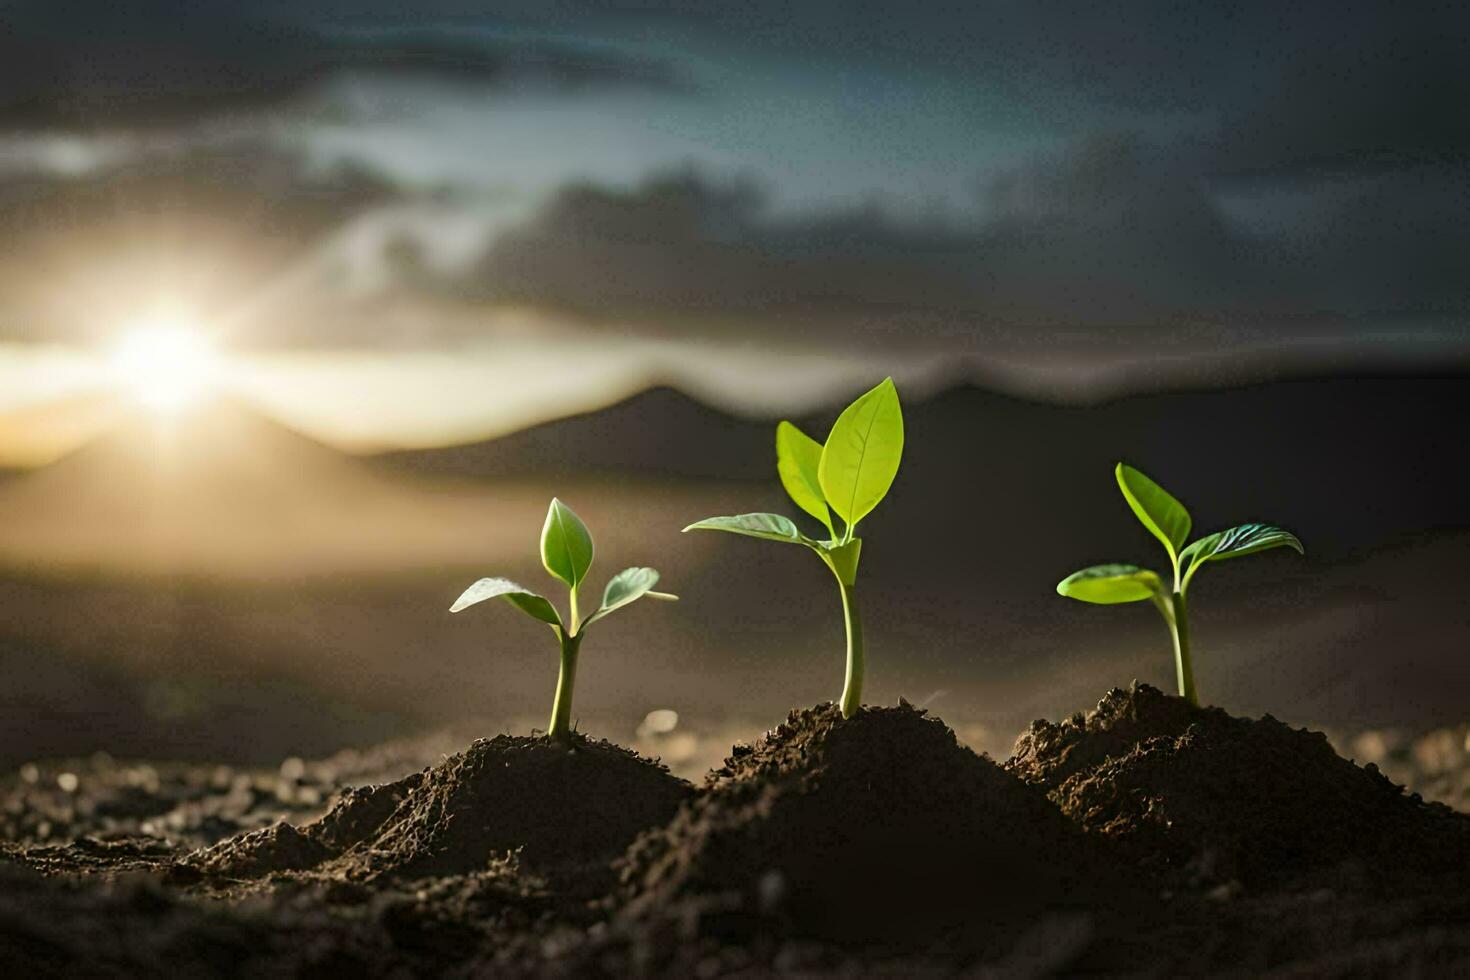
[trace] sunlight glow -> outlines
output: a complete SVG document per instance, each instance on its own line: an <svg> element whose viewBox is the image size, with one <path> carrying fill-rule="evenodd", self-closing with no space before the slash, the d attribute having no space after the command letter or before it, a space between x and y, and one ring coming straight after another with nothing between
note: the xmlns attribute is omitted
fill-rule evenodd
<svg viewBox="0 0 1470 980"><path fill-rule="evenodd" d="M123 333L108 357L108 369L113 384L146 408L162 414L173 414L192 406L217 386L221 373L221 359L208 338L185 318L171 315L157 315L136 323Z"/></svg>

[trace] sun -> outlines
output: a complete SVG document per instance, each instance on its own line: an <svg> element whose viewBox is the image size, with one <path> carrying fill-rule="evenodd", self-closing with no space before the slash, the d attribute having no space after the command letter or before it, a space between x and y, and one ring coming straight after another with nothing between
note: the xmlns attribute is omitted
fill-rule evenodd
<svg viewBox="0 0 1470 980"><path fill-rule="evenodd" d="M108 374L115 386L145 408L161 414L175 414L194 405L217 387L221 373L221 357L204 332L185 318L171 315L156 315L133 324L122 333L107 357Z"/></svg>

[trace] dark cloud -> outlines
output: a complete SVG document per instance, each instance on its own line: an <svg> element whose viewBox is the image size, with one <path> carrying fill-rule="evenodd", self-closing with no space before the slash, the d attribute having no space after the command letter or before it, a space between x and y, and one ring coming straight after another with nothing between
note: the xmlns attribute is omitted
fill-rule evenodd
<svg viewBox="0 0 1470 980"><path fill-rule="evenodd" d="M902 222L877 206L797 217L774 215L757 187L748 183L711 181L690 170L663 176L627 191L582 184L562 191L534 218L497 238L464 287L481 299L568 308L594 318L642 317L677 325L728 313L777 322L809 315L898 332L921 324L943 331L998 325L1046 327L1151 326L1259 321L1290 317L1449 314L1470 313L1470 280L1462 273L1470 245L1470 177L1451 169L1430 169L1341 180L1325 191L1312 183L1299 189L1307 203L1289 226L1264 234L1226 216L1196 155L1158 148L1133 136L1097 136L985 178L979 186L981 220Z"/></svg>
<svg viewBox="0 0 1470 980"><path fill-rule="evenodd" d="M960 333L992 325L1040 327L1160 326L1316 317L1464 316L1470 312L1470 114L1470 11L1460 5L1220 3L904 5L874 2L648 4L616 18L594 3L513 4L519 29L489 18L479 3L429 0L411 16L384 0L358 14L333 0L271 6L153 0L117 5L68 0L7 8L0 38L0 127L164 126L233 110L287 105L328 78L367 72L577 92L624 84L661 92L682 88L680 44L720 65L708 129L670 118L671 147L704 150L723 168L782 160L785 145L726 146L719 116L768 112L769 91L741 89L754 76L811 82L819 121L857 111L826 77L851 78L860 104L863 79L896 69L934 81L935 102L973 98L981 124L936 146L853 140L873 158L912 158L940 173L963 173L974 147L1017 137L1062 148L976 174L974 213L950 217L887 206L831 206L796 214L784 189L678 169L629 188L591 179L556 191L531 218L498 233L472 270L451 278L406 237L393 238L386 262L405 291L574 311L583 316L682 327L729 317L747 324L845 323L851 330ZM314 239L393 193L382 182L347 169L321 178L290 154L260 142L135 160L84 178L26 177L0 184L0 269L11 298L29 298L84 267L127 268L125 257L177 250L249 256L238 268L262 273L291 264ZM614 131L575 173L622 175L652 163L622 151ZM599 33L652 40L643 48L593 43ZM433 145L414 144L411 163L432 172ZM478 193L504 176L489 157ZM667 61L614 53L632 49L668 51ZM609 123L636 125L637 106Z"/></svg>
<svg viewBox="0 0 1470 980"><path fill-rule="evenodd" d="M1296 3L1262 0L1105 4L1083 0L1037 3L990 0L961 4L902 4L884 0L823 0L795 5L768 0L737 4L711 2L655 4L701 20L711 31L729 32L808 57L909 69L918 65L966 80L992 109L997 102L1011 108L1013 124L1083 134L1156 119L1161 131L1185 118L1190 130L1211 132L1202 166L1214 173L1290 174L1380 170L1406 165L1470 161L1470 72L1470 6L1458 3L1393 4L1377 0L1324 0Z"/></svg>
<svg viewBox="0 0 1470 980"><path fill-rule="evenodd" d="M1256 75L1237 78L1218 94L1219 139L1210 164L1216 172L1272 176L1333 175L1382 172L1428 166L1470 166L1470 118L1463 109L1470 99L1470 9L1464 6L1399 8L1385 3L1369 11L1353 5L1324 17L1314 32L1307 24L1294 24L1290 51Z"/></svg>
<svg viewBox="0 0 1470 980"><path fill-rule="evenodd" d="M1291 4L1265 1L1106 5L1083 2L912 5L881 1L650 3L615 14L591 2L529 3L424 2L407 16L399 4L348 4L322 0L235 5L205 0L28 0L0 11L0 124L14 126L104 126L177 123L207 114L280 105L343 73L362 72L472 80L495 85L538 84L572 92L625 84L663 92L691 85L679 64L595 41L598 36L674 38L703 35L708 46L746 44L832 72L923 66L981 94L990 111L1042 129L1077 134L1128 127L1152 116L1212 132L1203 166L1214 173L1276 174L1373 169L1470 160L1470 119L1461 109L1470 98L1470 9L1461 4L1396 5L1364 0Z"/></svg>
<svg viewBox="0 0 1470 980"><path fill-rule="evenodd" d="M681 89L685 83L670 66L567 40L550 40L513 33L442 33L411 27L345 31L312 24L309 7L265 18L237 6L191 0L135 0L125 3L79 0L33 0L0 12L0 125L16 128L104 128L178 125L217 114L275 107L305 93L323 81L351 72L503 85L530 85L566 91L627 85L659 90Z"/></svg>
<svg viewBox="0 0 1470 980"><path fill-rule="evenodd" d="M629 190L585 183L564 188L528 219L498 234L472 267L455 273L426 264L422 247L406 232L376 236L380 262L398 290L432 300L525 306L571 313L592 323L627 323L674 332L719 330L730 321L777 337L791 328L879 340L973 334L988 327L1065 328L1228 326L1302 317L1456 316L1470 312L1470 283L1463 274L1463 256L1470 253L1470 182L1442 167L1340 180L1325 192L1310 181L1296 189L1297 203L1265 205L1290 217L1262 231L1227 216L1193 158L1125 134L1092 137L979 181L975 218L904 220L878 205L799 214L776 210L757 182L715 179L689 169L659 175ZM250 141L144 156L82 180L36 175L0 183L0 285L8 308L33 313L2 326L8 336L51 337L106 321L93 311L154 281L208 310L235 303L297 267L354 218L406 197L369 173L343 168L317 173L289 152ZM353 290L331 278L352 264L317 265L278 321L256 326L251 338L276 343L400 344L406 339L367 315L339 315L352 307ZM414 343L459 339L475 318L454 315L413 327Z"/></svg>
<svg viewBox="0 0 1470 980"><path fill-rule="evenodd" d="M1313 308L1364 318L1377 315L1448 315L1464 317L1470 309L1470 171L1441 168L1421 168L1352 179L1317 193L1315 209L1273 247L1280 266L1292 270Z"/></svg>
<svg viewBox="0 0 1470 980"><path fill-rule="evenodd" d="M534 219L498 238L470 279L478 295L501 301L568 306L594 315L853 314L903 324L920 315L958 326L1067 322L1078 325L1218 317L1250 303L1267 302L1272 290L1269 272L1227 227L1200 181L1182 174L1150 148L1129 136L1100 137L990 178L980 189L986 219L982 221L903 223L877 207L794 218L774 216L755 187L741 183L713 183L689 171L657 178L630 192L580 185L561 192Z"/></svg>
<svg viewBox="0 0 1470 980"><path fill-rule="evenodd" d="M1178 158L1127 135L1103 135L1082 140L1065 152L1040 158L987 179L980 190L990 219L983 236L988 244L982 267L991 308L1013 322L1130 323L1233 317L1275 305L1269 273L1227 224L1199 175L1181 166Z"/></svg>
<svg viewBox="0 0 1470 980"><path fill-rule="evenodd" d="M935 288L962 302L944 269L974 245L964 235L901 227L880 211L841 212L798 221L773 219L759 190L747 183L716 183L689 171L653 178L631 192L583 184L562 190L530 221L499 236L465 284L477 296L498 301L540 303L598 314L705 315L806 311L845 312L906 307L916 296Z"/></svg>

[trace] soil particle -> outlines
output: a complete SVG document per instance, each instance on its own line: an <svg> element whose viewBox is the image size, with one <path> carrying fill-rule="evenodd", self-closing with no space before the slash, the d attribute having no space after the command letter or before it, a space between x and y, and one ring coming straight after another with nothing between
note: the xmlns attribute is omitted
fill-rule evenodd
<svg viewBox="0 0 1470 980"><path fill-rule="evenodd" d="M988 759L958 744L951 729L904 702L895 708L866 708L845 721L834 704L796 712L752 747L737 746L722 768L711 773L703 792L685 805L668 825L639 838L620 864L619 922L648 950L665 943L681 945L706 937L758 944L763 936L903 949L934 941L959 943L971 952L1008 946L1044 912L1060 915L1088 904L1101 865L1085 839L1042 797Z"/></svg>
<svg viewBox="0 0 1470 980"><path fill-rule="evenodd" d="M1331 872L1333 888L1381 887L1389 878L1463 871L1470 859L1470 818L1405 793L1371 765L1362 768L1336 754L1323 734L1291 727L1269 716L1256 720L1233 717L1219 708L1198 708L1145 684L1111 691L1092 712L1055 724L1037 720L1018 740L1008 770L1045 791L1061 810L1086 830L1115 843L1138 863L1167 874L1170 880L1220 893L1221 885L1282 886Z"/></svg>

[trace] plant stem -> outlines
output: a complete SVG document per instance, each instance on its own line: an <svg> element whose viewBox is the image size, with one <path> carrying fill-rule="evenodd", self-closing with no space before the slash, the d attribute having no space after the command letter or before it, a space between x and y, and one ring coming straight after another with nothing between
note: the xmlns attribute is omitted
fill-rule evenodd
<svg viewBox="0 0 1470 980"><path fill-rule="evenodd" d="M1180 592L1175 592L1171 598L1172 615L1168 617L1175 650L1177 679L1180 693L1191 705L1199 706L1190 655L1187 609L1184 595Z"/></svg>
<svg viewBox="0 0 1470 980"><path fill-rule="evenodd" d="M854 586L838 579L841 591L847 640L847 651L845 683L841 701L841 709L844 718L850 718L861 706L865 656L862 626L856 602Z"/></svg>
<svg viewBox="0 0 1470 980"><path fill-rule="evenodd" d="M561 639L560 669L551 718L547 731L548 738L561 739L567 737L571 730L571 709L576 670L578 651L582 639L580 635L569 636L563 633Z"/></svg>

